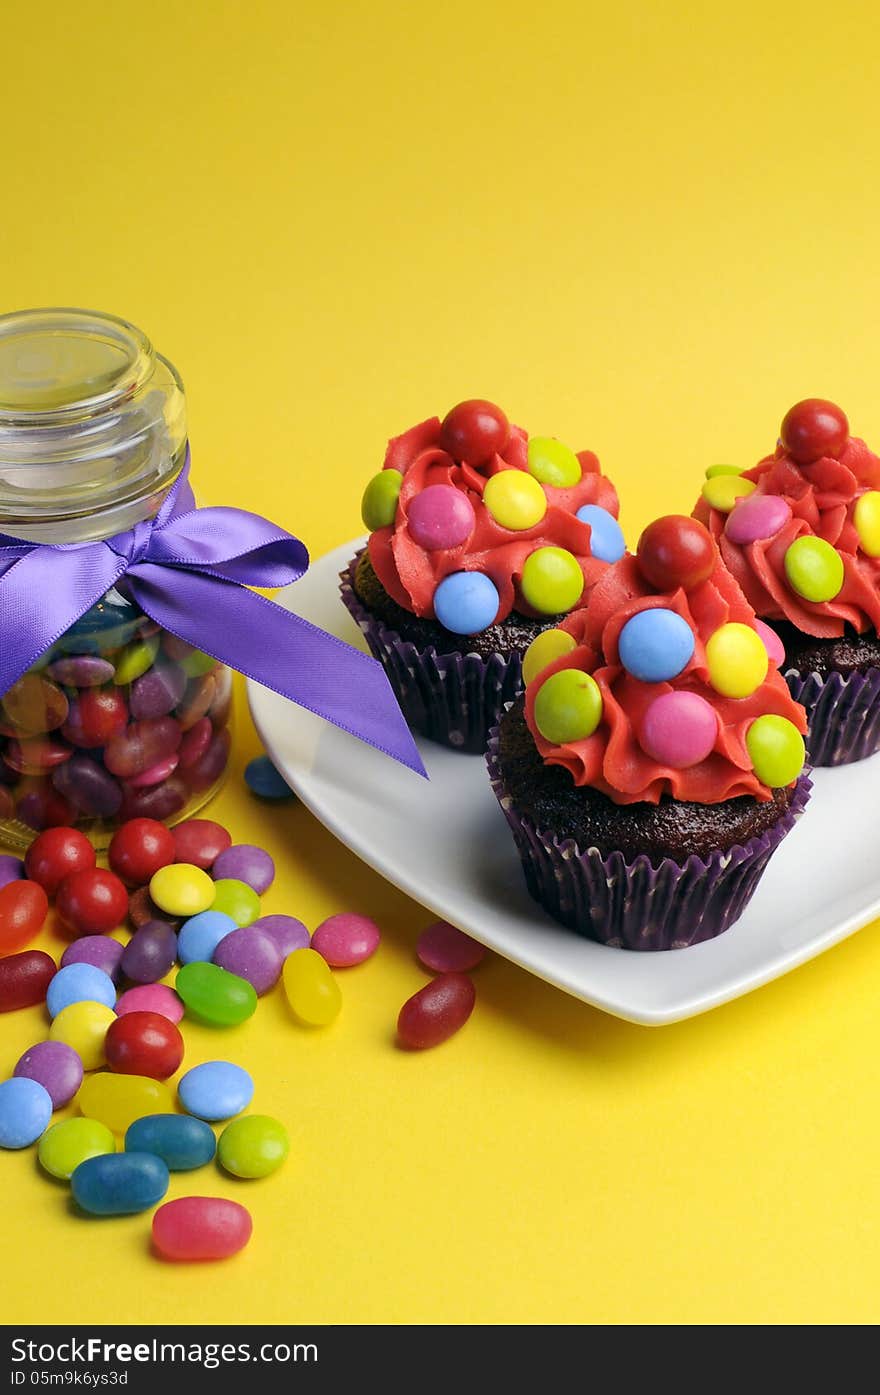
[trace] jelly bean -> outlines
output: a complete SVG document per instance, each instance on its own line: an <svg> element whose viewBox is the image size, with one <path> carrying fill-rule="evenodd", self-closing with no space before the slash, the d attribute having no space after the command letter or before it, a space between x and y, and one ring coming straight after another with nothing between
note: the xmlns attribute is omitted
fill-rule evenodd
<svg viewBox="0 0 880 1395"><path fill-rule="evenodd" d="M115 1006L116 990L112 980L104 971L88 963L75 963L58 969L47 989L46 1004L50 1017L54 1018L65 1008L74 1003L87 1002L102 1003L111 1008Z"/></svg>
<svg viewBox="0 0 880 1395"><path fill-rule="evenodd" d="M531 683L545 669L576 647L576 640L565 631L556 628L543 631L530 644L523 657L522 668L523 679L526 684Z"/></svg>
<svg viewBox="0 0 880 1395"><path fill-rule="evenodd" d="M711 479L719 476L730 475L738 475L742 474L742 467L725 464L715 464L707 467L705 471L705 479Z"/></svg>
<svg viewBox="0 0 880 1395"><path fill-rule="evenodd" d="M349 967L362 963L374 954L380 943L381 935L378 925L367 916L355 913L343 912L328 917L316 928L311 939L311 947L319 953L331 967Z"/></svg>
<svg viewBox="0 0 880 1395"><path fill-rule="evenodd" d="M371 532L393 525L395 519L402 481L401 476L395 471L387 471L383 470L372 477L365 488L361 502L361 516L365 527Z"/></svg>
<svg viewBox="0 0 880 1395"><path fill-rule="evenodd" d="M792 517L791 507L785 499L778 495L753 493L738 502L726 519L724 530L726 537L735 545L746 545L775 536Z"/></svg>
<svg viewBox="0 0 880 1395"><path fill-rule="evenodd" d="M254 1014L257 1004L257 996L252 984L213 963L193 962L181 967L175 980L175 990L181 998L190 1014L211 1025L224 1026L236 1026Z"/></svg>
<svg viewBox="0 0 880 1395"><path fill-rule="evenodd" d="M208 1197L183 1197L164 1204L153 1214L152 1237L155 1250L160 1257L173 1261L211 1261L227 1258L239 1252L247 1245L252 1233L252 1220L246 1209L237 1203L224 1198Z"/></svg>
<svg viewBox="0 0 880 1395"><path fill-rule="evenodd" d="M572 450L556 439L534 436L528 440L528 472L542 484L558 488L571 488L580 482L582 475L581 465L576 455Z"/></svg>
<svg viewBox="0 0 880 1395"><path fill-rule="evenodd" d="M76 934L99 934L106 933L122 925L128 909L128 896L121 880L111 871L95 867L73 873L62 882L58 890L56 907L64 924Z"/></svg>
<svg viewBox="0 0 880 1395"><path fill-rule="evenodd" d="M487 952L484 946L448 922L440 920L434 923L421 932L417 941L416 952L419 959L430 970L441 973L454 972L467 972L481 963Z"/></svg>
<svg viewBox="0 0 880 1395"><path fill-rule="evenodd" d="M640 570L648 582L660 592L672 592L681 587L687 590L695 589L711 576L717 561L716 546L707 528L694 519L679 515L667 515L653 521L643 532L637 546L637 558Z"/></svg>
<svg viewBox="0 0 880 1395"><path fill-rule="evenodd" d="M117 1018L129 1013L146 1011L160 1014L176 1025L183 1017L184 1005L174 990L166 985L158 984L135 985L123 993L118 1000L116 1006Z"/></svg>
<svg viewBox="0 0 880 1395"><path fill-rule="evenodd" d="M134 928L138 929L151 921L160 920L170 925L176 931L182 923L180 919L160 910L155 904L149 894L149 889L146 885L131 893L128 903L128 918Z"/></svg>
<svg viewBox="0 0 880 1395"><path fill-rule="evenodd" d="M561 744L586 739L596 730L603 717L603 702L600 690L592 676L579 669L564 669L550 675L541 685L536 695L534 707L535 722L542 737L553 744Z"/></svg>
<svg viewBox="0 0 880 1395"><path fill-rule="evenodd" d="M48 985L56 971L55 961L49 955L37 950L26 950L19 953L8 954L0 959L0 1012L14 1010L38 1004L44 1001Z"/></svg>
<svg viewBox="0 0 880 1395"><path fill-rule="evenodd" d="M152 1078L132 1075L119 1075L102 1072L85 1080L76 1100L83 1115L97 1119L117 1134L123 1134L135 1120L147 1115L173 1112L173 1097L167 1085Z"/></svg>
<svg viewBox="0 0 880 1395"><path fill-rule="evenodd" d="M0 1083L0 1148L14 1150L24 1148L35 1142L47 1128L52 1115L52 1101L46 1089L36 1081L25 1077L17 1077Z"/></svg>
<svg viewBox="0 0 880 1395"><path fill-rule="evenodd" d="M266 851L254 845L241 844L232 846L222 852L216 860L212 869L212 874L215 880L234 879L249 885L259 896L265 893L273 883L275 876L275 866L272 858Z"/></svg>
<svg viewBox="0 0 880 1395"><path fill-rule="evenodd" d="M128 779L148 769L178 750L182 737L180 726L172 717L167 716L130 723L126 729L113 737L104 750L104 760L108 770L119 778Z"/></svg>
<svg viewBox="0 0 880 1395"><path fill-rule="evenodd" d="M844 566L842 558L832 545L823 539L812 535L803 535L795 540L786 550L783 561L787 579L794 592L813 603L820 603L835 599L844 584Z"/></svg>
<svg viewBox="0 0 880 1395"><path fill-rule="evenodd" d="M651 607L640 611L629 618L621 629L618 640L619 660L628 672L643 682L669 681L684 670L693 657L695 646L694 633L686 620L673 610L660 607Z"/></svg>
<svg viewBox="0 0 880 1395"><path fill-rule="evenodd" d="M0 702L0 713L16 732L26 735L38 735L57 730L64 725L68 715L69 705L68 700L62 690L48 679L34 672L24 674L14 685L7 690Z"/></svg>
<svg viewBox="0 0 880 1395"><path fill-rule="evenodd" d="M80 830L68 828L51 828L43 831L32 843L26 855L25 864L27 877L42 886L48 896L54 896L65 877L75 872L93 868L96 864L96 853L90 841Z"/></svg>
<svg viewBox="0 0 880 1395"><path fill-rule="evenodd" d="M115 736L125 729L128 717L128 709L123 695L115 688L88 689L80 693L71 705L67 721L62 730L65 739L73 746L94 750L104 746Z"/></svg>
<svg viewBox="0 0 880 1395"><path fill-rule="evenodd" d="M742 698L751 695L765 680L769 664L768 652L761 638L752 627L736 622L729 622L719 627L707 641L705 651L710 683L715 690L727 698Z"/></svg>
<svg viewBox="0 0 880 1395"><path fill-rule="evenodd" d="M698 694L685 691L670 691L654 699L645 711L638 735L639 742L646 754L661 765L677 769L688 768L706 759L713 749L718 735L718 716L711 704Z"/></svg>
<svg viewBox="0 0 880 1395"><path fill-rule="evenodd" d="M86 1072L96 1070L105 1063L104 1042L108 1028L115 1019L115 1012L106 1004L88 1001L80 1001L63 1008L53 1020L49 1030L49 1040L63 1042L76 1051Z"/></svg>
<svg viewBox="0 0 880 1395"><path fill-rule="evenodd" d="M245 768L244 774L245 782L252 793L264 799L273 800L288 800L293 798L293 792L267 755L261 755L250 761Z"/></svg>
<svg viewBox="0 0 880 1395"><path fill-rule="evenodd" d="M175 860L175 844L171 832L159 821L147 819L134 819L126 822L115 833L108 849L108 857L111 868L128 886L135 887L147 884L155 873Z"/></svg>
<svg viewBox="0 0 880 1395"><path fill-rule="evenodd" d="M71 751L69 746L49 736L39 736L10 741L5 752L5 761L9 768L18 774L33 775L44 774L56 769L70 759Z"/></svg>
<svg viewBox="0 0 880 1395"><path fill-rule="evenodd" d="M177 957L177 934L167 922L158 920L149 922L137 929L123 952L121 968L126 978L137 984L148 985L157 982L169 972Z"/></svg>
<svg viewBox="0 0 880 1395"><path fill-rule="evenodd" d="M38 1148L38 1159L44 1170L57 1179L67 1181L81 1163L90 1158L116 1153L116 1146L113 1134L100 1121L84 1118L71 1118L55 1124L44 1133L40 1140Z"/></svg>
<svg viewBox="0 0 880 1395"><path fill-rule="evenodd" d="M746 744L757 778L772 788L779 788L791 784L802 771L805 759L805 741L793 723L783 717L772 714L765 714L753 720L746 734Z"/></svg>
<svg viewBox="0 0 880 1395"><path fill-rule="evenodd" d="M274 914L260 917L252 923L251 928L258 928L273 939L280 952L283 961L294 949L307 948L310 944L310 934L303 922L294 917L281 914Z"/></svg>
<svg viewBox="0 0 880 1395"><path fill-rule="evenodd" d="M528 556L523 565L520 588L523 597L529 606L537 613L551 615L569 611L576 606L581 597L584 585L584 576L576 557L565 549L553 546L539 547Z"/></svg>
<svg viewBox="0 0 880 1395"><path fill-rule="evenodd" d="M249 1073L239 1066L227 1061L218 1060L203 1063L187 1071L178 1083L178 1096L183 1107L188 1113L209 1121L227 1120L240 1112L252 1101L254 1090L253 1082Z"/></svg>
<svg viewBox="0 0 880 1395"><path fill-rule="evenodd" d="M336 1019L341 1009L342 999L338 985L323 957L311 948L304 948L291 953L284 962L283 969L284 989L291 1009L300 1022L309 1026L326 1026Z"/></svg>
<svg viewBox="0 0 880 1395"><path fill-rule="evenodd" d="M432 551L454 548L467 540L472 534L476 521L473 505L465 493L451 485L439 484L429 486L411 499L407 509L407 527L414 541L425 550ZM399 479L396 471L384 471L376 478L383 481Z"/></svg>
<svg viewBox="0 0 880 1395"><path fill-rule="evenodd" d="M150 1153L163 1159L170 1171L188 1171L204 1166L213 1160L217 1147L214 1132L206 1122L195 1117L173 1114L157 1114L142 1117L130 1125L125 1135L124 1146L126 1151Z"/></svg>
<svg viewBox="0 0 880 1395"><path fill-rule="evenodd" d="M218 911L210 910L201 913L186 921L181 928L178 938L178 957L182 965L195 962L209 962L213 959L215 951L224 938L237 928L236 923L231 917Z"/></svg>
<svg viewBox="0 0 880 1395"><path fill-rule="evenodd" d="M109 976L114 982L118 981L124 946L121 942L107 935L93 935L80 937L67 946L61 958L61 967L79 963L92 965Z"/></svg>
<svg viewBox="0 0 880 1395"><path fill-rule="evenodd" d="M232 841L231 836L227 830L214 821L202 819L190 819L181 823L171 830L175 845L176 861L194 865L204 870L210 870L220 853L230 846Z"/></svg>
<svg viewBox="0 0 880 1395"><path fill-rule="evenodd" d="M436 588L433 599L435 614L439 623L452 633L463 634L474 634L487 628L495 622L500 602L498 591L489 577L478 571L460 571L446 575Z"/></svg>
<svg viewBox="0 0 880 1395"><path fill-rule="evenodd" d="M215 900L215 884L207 873L193 864L177 863L162 868L154 874L149 885L150 894L153 900L161 909L176 915L190 917L209 908Z"/></svg>
<svg viewBox="0 0 880 1395"><path fill-rule="evenodd" d="M423 1049L435 1046L445 1041L461 1028L471 1015L475 1002L475 989L469 976L459 973L446 973L440 975L414 995L402 1006L398 1019L397 1027L400 1043L411 1049Z"/></svg>
<svg viewBox="0 0 880 1395"><path fill-rule="evenodd" d="M37 831L50 827L72 825L77 815L70 804L50 786L41 789L28 791L17 803L16 814L19 820L27 826Z"/></svg>
<svg viewBox="0 0 880 1395"><path fill-rule="evenodd" d="M121 816L128 821L140 818L155 820L172 818L180 812L188 801L189 793L184 783L178 777L173 777L160 784L141 789L134 787L133 782L125 785L121 810Z"/></svg>
<svg viewBox="0 0 880 1395"><path fill-rule="evenodd" d="M260 930L250 927L235 929L224 937L216 947L213 958L216 964L250 983L259 996L270 990L279 979L283 962L281 953L275 941Z"/></svg>
<svg viewBox="0 0 880 1395"><path fill-rule="evenodd" d="M215 889L212 908L230 916L240 928L249 925L258 917L260 909L259 897L252 887L238 878L221 878L213 884Z"/></svg>
<svg viewBox="0 0 880 1395"><path fill-rule="evenodd" d="M47 670L48 675L58 683L80 689L103 687L114 678L114 666L106 660L96 655L76 655L59 658L50 663Z"/></svg>
<svg viewBox="0 0 880 1395"><path fill-rule="evenodd" d="M862 550L870 557L880 556L880 493L876 490L868 490L857 499L853 513L853 522L857 532Z"/></svg>
<svg viewBox="0 0 880 1395"><path fill-rule="evenodd" d="M228 1124L221 1133L217 1145L218 1161L226 1171L242 1179L262 1178L277 1170L287 1158L290 1146L287 1131L278 1120L266 1115L247 1115Z"/></svg>
<svg viewBox="0 0 880 1395"><path fill-rule="evenodd" d="M176 665L160 658L149 670L133 682L130 697L130 709L132 717L136 720L161 717L169 714L182 701L188 680L183 670Z"/></svg>
<svg viewBox="0 0 880 1395"><path fill-rule="evenodd" d="M619 561L625 553L626 547L623 533L617 520L609 511L597 505L588 504L579 508L576 513L576 517L589 525L591 530L590 549L591 555L610 564Z"/></svg>
<svg viewBox="0 0 880 1395"><path fill-rule="evenodd" d="M25 875L24 862L19 858L11 855L1 854L0 859L0 889L11 882L23 879Z"/></svg>
<svg viewBox="0 0 880 1395"><path fill-rule="evenodd" d="M118 782L93 757L83 754L76 754L53 773L52 782L56 790L81 814L109 819L118 813L122 802L122 790Z"/></svg>
<svg viewBox="0 0 880 1395"><path fill-rule="evenodd" d="M538 480L532 475L520 470L512 469L499 472L487 481L483 495L483 503L496 523L510 531L524 531L536 526L545 516L547 509L547 497Z"/></svg>
<svg viewBox="0 0 880 1395"><path fill-rule="evenodd" d="M33 881L22 879L10 882L0 889L0 955L9 954L27 944L35 938L42 928L48 913L48 899L43 888Z"/></svg>
<svg viewBox="0 0 880 1395"><path fill-rule="evenodd" d="M155 635L144 639L137 640L125 649L116 663L114 678L117 685L122 686L132 684L150 669L156 657L159 646L159 639Z"/></svg>
<svg viewBox="0 0 880 1395"><path fill-rule="evenodd" d="M24 1052L14 1068L13 1076L34 1079L47 1090L52 1102L53 1109L63 1108L75 1097L82 1083L84 1075L82 1060L72 1047L63 1042L50 1040L37 1043Z"/></svg>
<svg viewBox="0 0 880 1395"><path fill-rule="evenodd" d="M729 513L740 499L752 493L755 488L755 484L741 476L722 475L707 479L701 490L702 498L714 509L720 512Z"/></svg>
<svg viewBox="0 0 880 1395"><path fill-rule="evenodd" d="M505 449L510 436L510 425L503 411L493 403L480 399L469 399L458 404L449 411L441 424L439 438L441 447L455 460L475 466L483 465Z"/></svg>
<svg viewBox="0 0 880 1395"><path fill-rule="evenodd" d="M205 755L211 743L213 736L213 727L209 717L203 717L183 736L179 753L179 767L182 771L186 771L200 762Z"/></svg>
<svg viewBox="0 0 880 1395"><path fill-rule="evenodd" d="M805 399L791 408L783 420L780 432L782 443L794 460L801 464L808 464L824 456L836 458L842 453L849 436L849 424L843 411L835 404L823 399Z"/></svg>
<svg viewBox="0 0 880 1395"><path fill-rule="evenodd" d="M217 693L216 678L210 674L189 681L182 700L175 712L175 716L182 731L187 732L197 725L209 712Z"/></svg>
<svg viewBox="0 0 880 1395"><path fill-rule="evenodd" d="M177 1071L184 1057L184 1041L176 1025L163 1015L147 1011L128 1012L113 1022L106 1033L105 1054L108 1067L115 1072L165 1080Z"/></svg>
<svg viewBox="0 0 880 1395"><path fill-rule="evenodd" d="M71 1177L71 1189L75 1201L82 1210L94 1215L118 1215L139 1213L157 1204L166 1194L170 1179L169 1171L164 1161L152 1154L126 1152L94 1156L84 1161L76 1168Z"/></svg>
<svg viewBox="0 0 880 1395"><path fill-rule="evenodd" d="M765 646L771 663L778 667L785 661L784 647L779 637L771 627L757 618L754 623L757 632Z"/></svg>

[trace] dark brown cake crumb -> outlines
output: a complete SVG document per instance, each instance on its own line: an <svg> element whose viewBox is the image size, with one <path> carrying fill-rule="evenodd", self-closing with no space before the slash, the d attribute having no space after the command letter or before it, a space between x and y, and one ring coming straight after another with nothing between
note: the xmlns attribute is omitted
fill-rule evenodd
<svg viewBox="0 0 880 1395"><path fill-rule="evenodd" d="M845 677L855 672L863 672L871 668L880 667L880 637L874 632L859 634L847 624L844 636L828 639L818 638L805 634L788 622L775 620L766 622L776 632L783 644L786 657L784 667L795 668L802 676L814 672L825 678L835 671Z"/></svg>

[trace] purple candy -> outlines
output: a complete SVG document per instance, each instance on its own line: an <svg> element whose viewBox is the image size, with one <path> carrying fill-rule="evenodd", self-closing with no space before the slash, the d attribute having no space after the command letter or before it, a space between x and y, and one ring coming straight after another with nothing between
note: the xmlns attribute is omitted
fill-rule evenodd
<svg viewBox="0 0 880 1395"><path fill-rule="evenodd" d="M118 812L122 801L122 790L118 782L95 760L90 756L78 753L53 773L52 782L57 791L78 810L88 815L111 817Z"/></svg>
<svg viewBox="0 0 880 1395"><path fill-rule="evenodd" d="M725 526L725 535L733 544L744 545L774 537L792 517L791 507L782 496L753 493L740 500L728 516Z"/></svg>
<svg viewBox="0 0 880 1395"><path fill-rule="evenodd" d="M54 1109L61 1108L72 1100L83 1081L83 1065L78 1053L67 1044L56 1041L44 1041L34 1045L23 1054L14 1068L13 1076L28 1078L36 1081L44 1087L50 1095Z"/></svg>
<svg viewBox="0 0 880 1395"><path fill-rule="evenodd" d="M259 929L272 938L278 948L283 960L296 949L306 948L310 946L310 934L303 922L291 916L280 914L273 914L258 918L248 928Z"/></svg>
<svg viewBox="0 0 880 1395"><path fill-rule="evenodd" d="M150 669L132 684L129 703L131 714L136 720L163 717L170 713L182 699L188 680L183 670L175 664L159 658Z"/></svg>
<svg viewBox="0 0 880 1395"><path fill-rule="evenodd" d="M219 855L212 868L212 875L215 880L226 879L235 879L244 882L261 895L271 886L275 876L275 868L273 860L266 851L254 845L243 844L231 846Z"/></svg>
<svg viewBox="0 0 880 1395"><path fill-rule="evenodd" d="M252 926L237 929L224 936L214 952L213 962L228 971L250 982L258 995L262 995L274 986L280 975L283 961L281 952L274 939L263 931Z"/></svg>
<svg viewBox="0 0 880 1395"><path fill-rule="evenodd" d="M61 959L61 968L74 963L87 963L100 969L116 982L119 978L124 947L120 942L107 935L86 935L71 943L64 952Z"/></svg>
<svg viewBox="0 0 880 1395"><path fill-rule="evenodd" d="M9 883L24 877L24 864L22 860L11 855L0 855L0 889Z"/></svg>
<svg viewBox="0 0 880 1395"><path fill-rule="evenodd" d="M177 958L177 937L171 926L164 921L149 921L136 931L124 950L121 961L121 970L125 977L135 983L145 984L157 982L167 974Z"/></svg>
<svg viewBox="0 0 880 1395"><path fill-rule="evenodd" d="M47 671L52 678L61 683L81 689L101 686L112 681L114 674L114 667L109 661L95 655L61 657L50 664Z"/></svg>

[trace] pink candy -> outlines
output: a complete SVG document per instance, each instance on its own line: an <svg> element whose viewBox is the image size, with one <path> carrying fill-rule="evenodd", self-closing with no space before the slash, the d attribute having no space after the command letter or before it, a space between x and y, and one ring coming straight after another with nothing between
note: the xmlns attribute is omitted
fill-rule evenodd
<svg viewBox="0 0 880 1395"><path fill-rule="evenodd" d="M132 788L148 788L160 784L171 776L177 767L179 758L176 754L172 754L140 774L130 779L129 783Z"/></svg>
<svg viewBox="0 0 880 1395"><path fill-rule="evenodd" d="M381 936L378 926L368 917L354 913L339 913L328 918L316 929L312 936L311 945L331 967L350 967L365 961L374 953L379 944Z"/></svg>
<svg viewBox="0 0 880 1395"><path fill-rule="evenodd" d="M418 938L416 950L419 959L428 968L439 973L468 971L476 967L484 958L487 952L485 947L446 921L437 921L425 929Z"/></svg>
<svg viewBox="0 0 880 1395"><path fill-rule="evenodd" d="M754 493L740 500L728 516L725 526L725 534L733 544L745 545L775 536L792 517L792 511L786 500L780 496Z"/></svg>
<svg viewBox="0 0 880 1395"><path fill-rule="evenodd" d="M638 739L645 753L661 765L677 769L688 768L705 759L712 750L718 733L718 716L710 703L697 694L685 691L671 691L655 699L645 712Z"/></svg>
<svg viewBox="0 0 880 1395"><path fill-rule="evenodd" d="M431 485L410 500L407 509L407 521L410 534L419 545L427 550L441 550L457 546L465 541L472 533L475 525L475 515L473 506L465 493L449 485Z"/></svg>
<svg viewBox="0 0 880 1395"><path fill-rule="evenodd" d="M772 628L757 618L754 623L757 632L766 648L771 662L778 667L782 664L785 658L785 650L780 638Z"/></svg>
<svg viewBox="0 0 880 1395"><path fill-rule="evenodd" d="M118 1017L133 1012L153 1012L159 1014L175 1024L181 1021L184 1011L184 1006L180 998L170 987L157 983L134 986L120 996L114 1008Z"/></svg>

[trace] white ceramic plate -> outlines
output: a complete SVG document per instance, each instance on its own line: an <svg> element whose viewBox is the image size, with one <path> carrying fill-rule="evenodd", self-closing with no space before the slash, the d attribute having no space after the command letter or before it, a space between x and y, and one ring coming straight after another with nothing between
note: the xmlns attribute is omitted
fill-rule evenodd
<svg viewBox="0 0 880 1395"><path fill-rule="evenodd" d="M255 724L269 753L298 795L327 828L373 868L425 906L516 963L588 1003L636 1023L659 1025L693 1016L754 989L814 957L880 914L880 802L874 797L880 777L880 756L850 767L815 772L813 796L805 814L774 855L745 914L733 928L716 940L678 951L638 954L588 942L555 923L528 896L510 832L492 793L483 758L458 754L425 740L419 744L430 782L253 682L249 694ZM279 603L359 647L366 647L338 596L337 575L360 545L352 541L316 562L301 581L278 594Z"/></svg>

